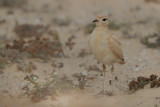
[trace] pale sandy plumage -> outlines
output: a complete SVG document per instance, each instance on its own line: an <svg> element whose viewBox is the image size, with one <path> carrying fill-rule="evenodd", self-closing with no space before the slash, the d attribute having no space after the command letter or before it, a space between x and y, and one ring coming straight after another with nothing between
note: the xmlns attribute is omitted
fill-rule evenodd
<svg viewBox="0 0 160 107"><path fill-rule="evenodd" d="M100 16L96 18L93 22L94 23L96 23L96 27L92 33L90 37L90 47L91 51L94 56L99 62L103 64L103 68L104 74L105 77L105 72L106 68L105 65L112 65L111 71L113 72L114 71L114 67L113 64L116 63L123 64L125 63L123 54L121 44L108 30L108 19L104 16Z"/></svg>
<svg viewBox="0 0 160 107"><path fill-rule="evenodd" d="M106 21L107 24L102 24L97 26L93 32L90 37L90 48L95 58L100 62L106 65L115 63L119 63L121 64L125 63L124 60L121 44L108 30L108 24ZM98 20L101 20L105 17L102 17ZM101 23L100 21L96 23Z"/></svg>

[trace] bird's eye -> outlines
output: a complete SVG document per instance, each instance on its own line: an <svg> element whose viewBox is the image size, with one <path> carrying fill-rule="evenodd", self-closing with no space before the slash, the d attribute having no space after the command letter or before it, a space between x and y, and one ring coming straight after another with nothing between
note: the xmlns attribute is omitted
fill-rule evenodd
<svg viewBox="0 0 160 107"><path fill-rule="evenodd" d="M102 21L106 21L108 19L105 18L103 19L102 20Z"/></svg>

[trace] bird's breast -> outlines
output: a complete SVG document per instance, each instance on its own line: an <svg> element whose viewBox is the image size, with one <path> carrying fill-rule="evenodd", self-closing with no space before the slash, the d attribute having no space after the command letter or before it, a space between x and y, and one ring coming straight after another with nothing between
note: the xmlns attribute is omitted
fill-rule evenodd
<svg viewBox="0 0 160 107"><path fill-rule="evenodd" d="M90 37L90 48L92 53L96 59L100 62L104 64L107 64L111 62L115 59L115 57L112 52L109 48L108 43L108 38L106 33L104 32L93 32L91 36Z"/></svg>

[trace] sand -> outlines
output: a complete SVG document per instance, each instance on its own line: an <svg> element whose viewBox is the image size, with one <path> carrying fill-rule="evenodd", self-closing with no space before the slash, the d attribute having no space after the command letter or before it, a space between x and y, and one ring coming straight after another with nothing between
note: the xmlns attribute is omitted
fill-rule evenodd
<svg viewBox="0 0 160 107"><path fill-rule="evenodd" d="M30 60L35 64L37 69L32 71L32 73L39 76L40 82L43 82L50 74L54 69L60 75L65 75L76 82L78 81L72 75L76 73L87 72L88 76L96 74L100 75L102 73L92 70L89 73L85 67L96 65L100 69L102 69L101 64L98 64L97 62L91 54L88 54L83 57L77 57L82 48L86 50L86 52L90 53L88 44L89 38L89 34L84 33L84 27L88 24L92 22L96 15L103 14L109 17L110 21L115 21L119 24L128 24L131 28L120 27L120 30L110 30L116 35L117 35L121 42L123 47L124 56L127 64L123 65L115 64L115 70L114 75L118 77L118 81L114 80L113 83L113 88L114 92L113 96L101 95L95 98L95 95L99 93L102 89L102 77L100 76L96 79L87 81L87 85L90 85L84 90L79 92L75 91L57 96L56 101L49 98L47 100L43 100L37 103L33 103L27 96L23 96L22 88L28 82L23 79L28 73L17 70L17 64L12 64L3 69L4 74L0 74L0 107L65 107L76 107L74 106L81 107L96 107L100 106L109 107L159 107L160 105L159 100L160 102L160 88L150 88L148 84L145 88L132 93L129 90L128 86L129 82L139 76L143 76L148 77L152 74L160 75L160 51L157 49L152 49L148 48L140 43L141 38L154 33L158 32L157 23L160 23L159 18L160 20L160 4L152 2L148 3L143 0L119 0L115 1L111 0L37 0L28 0L28 4L23 7L25 8L16 8L12 9L6 8L0 8L0 19L5 19L7 22L0 25L0 36L3 37L4 36L11 41L18 38L17 37L13 30L16 21L20 24L28 23L29 24L35 24L50 25L50 30L55 30L59 33L61 42L63 46L64 52L69 58L53 58L46 63L39 59L24 59L27 64ZM65 44L69 37L73 36L72 35L76 36L72 41L76 43L71 51ZM111 87L108 82L111 77L109 70L111 68L107 65L107 74L105 88L107 90L111 90ZM62 20L69 20L69 24L66 26L60 26L54 23L55 18ZM61 68L53 67L52 64L53 60L57 63L62 63L65 65ZM13 9L14 14L8 15L6 12ZM129 31L127 35L121 32L125 30ZM47 32L42 36L48 37ZM143 21L146 23L137 23Z"/></svg>

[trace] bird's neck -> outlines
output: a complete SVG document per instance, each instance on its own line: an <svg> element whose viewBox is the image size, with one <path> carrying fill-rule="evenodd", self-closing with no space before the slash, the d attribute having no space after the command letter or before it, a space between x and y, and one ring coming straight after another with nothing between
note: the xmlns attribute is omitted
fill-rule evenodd
<svg viewBox="0 0 160 107"><path fill-rule="evenodd" d="M108 31L108 26L98 26L97 25L96 30L101 30Z"/></svg>

